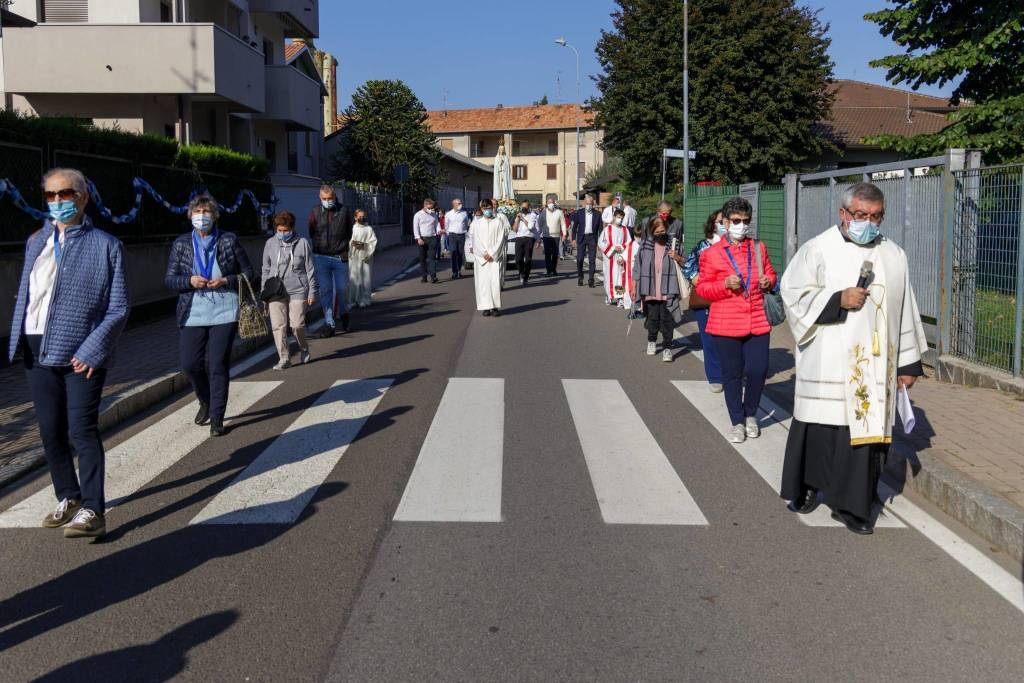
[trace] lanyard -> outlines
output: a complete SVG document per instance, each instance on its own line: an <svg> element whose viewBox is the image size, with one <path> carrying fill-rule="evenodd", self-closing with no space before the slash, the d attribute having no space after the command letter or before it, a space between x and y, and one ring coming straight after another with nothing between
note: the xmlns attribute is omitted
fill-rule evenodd
<svg viewBox="0 0 1024 683"><path fill-rule="evenodd" d="M194 251L194 270L199 275L208 280L212 278L213 265L218 237L218 231L214 230L211 236L210 247L204 250L194 230L192 236Z"/></svg>
<svg viewBox="0 0 1024 683"><path fill-rule="evenodd" d="M752 279L752 250L750 246L750 240L747 241L748 249L748 270L746 282L743 286L743 296L748 298ZM725 250L733 268L742 283L743 276L736 261L733 256L729 245L726 245Z"/></svg>
<svg viewBox="0 0 1024 683"><path fill-rule="evenodd" d="M59 236L59 230L55 225L54 230L53 240L54 244L54 253L55 261L59 267L60 264L61 256L61 248Z"/></svg>

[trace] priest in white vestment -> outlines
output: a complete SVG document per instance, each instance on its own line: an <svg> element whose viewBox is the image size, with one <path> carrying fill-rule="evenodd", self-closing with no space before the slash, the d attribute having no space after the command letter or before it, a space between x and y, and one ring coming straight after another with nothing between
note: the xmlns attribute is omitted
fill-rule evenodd
<svg viewBox="0 0 1024 683"><path fill-rule="evenodd" d="M482 215L474 219L470 227L474 273L474 283L478 310L482 311L484 316L500 316L502 283L508 236L511 228L506 217L495 211L489 200L485 200L480 203Z"/></svg>
<svg viewBox="0 0 1024 683"><path fill-rule="evenodd" d="M857 534L872 534L879 476L892 439L898 391L909 389L922 373L921 359L928 346L910 280L906 252L879 232L885 212L884 194L871 183L857 183L843 194L838 224L802 245L781 280L781 291L796 344L796 373L794 413L787 443L780 496L790 501L790 509L801 514L813 511L821 499L832 509L832 516ZM857 287L862 271L867 274L866 287Z"/></svg>
<svg viewBox="0 0 1024 683"><path fill-rule="evenodd" d="M366 308L371 304L372 283L372 263L377 244L377 238L372 226L365 224L367 214L361 208L355 211L355 223L350 241L349 260L349 279L348 298L350 305L360 308Z"/></svg>
<svg viewBox="0 0 1024 683"><path fill-rule="evenodd" d="M610 223L604 227L599 237L598 248L604 255L603 266L604 286L607 305L622 305L623 300L629 298L629 280L630 262L626 260L627 249L633 240L630 230L623 225L624 211L617 207L613 213Z"/></svg>

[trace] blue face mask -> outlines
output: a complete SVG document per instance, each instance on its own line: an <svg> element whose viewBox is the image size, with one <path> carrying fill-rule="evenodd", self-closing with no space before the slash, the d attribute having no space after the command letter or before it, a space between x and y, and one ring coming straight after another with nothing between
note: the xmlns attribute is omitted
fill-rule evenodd
<svg viewBox="0 0 1024 683"><path fill-rule="evenodd" d="M279 240L284 241L290 240L294 233L291 231L286 232L276 232L276 235Z"/></svg>
<svg viewBox="0 0 1024 683"><path fill-rule="evenodd" d="M850 239L857 244L864 245L871 243L879 236L880 232L879 225L868 220L859 221L854 220L849 223L847 233Z"/></svg>
<svg viewBox="0 0 1024 683"><path fill-rule="evenodd" d="M334 208L335 204L335 199L329 199L327 200L321 200L321 205L322 203L323 208L329 210Z"/></svg>
<svg viewBox="0 0 1024 683"><path fill-rule="evenodd" d="M484 217L488 218L492 218L494 214L492 210L490 209L485 209L483 212Z"/></svg>
<svg viewBox="0 0 1024 683"><path fill-rule="evenodd" d="M50 214L53 219L61 223L66 223L77 215L78 210L73 200L61 200L63 201L49 202L48 206Z"/></svg>
<svg viewBox="0 0 1024 683"><path fill-rule="evenodd" d="M720 236L725 236L727 232L727 226L723 223L716 223L716 234Z"/></svg>

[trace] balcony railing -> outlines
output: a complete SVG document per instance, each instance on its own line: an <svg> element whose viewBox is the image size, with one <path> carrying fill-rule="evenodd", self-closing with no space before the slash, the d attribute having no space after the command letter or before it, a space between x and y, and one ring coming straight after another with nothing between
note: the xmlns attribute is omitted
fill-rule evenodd
<svg viewBox="0 0 1024 683"><path fill-rule="evenodd" d="M31 28L9 28L4 31L4 46L6 91L25 95L44 94L88 95L93 94L183 94L213 96L236 103L242 111L262 111L266 105L262 54L213 23L172 24L168 23L125 24L43 23ZM78 46L72 61L44 58L53 54L54 46Z"/></svg>
<svg viewBox="0 0 1024 683"><path fill-rule="evenodd" d="M284 121L289 129L316 131L321 129L323 115L322 111L321 92L322 84L304 74L291 65L271 65L265 67L266 79L266 105L264 113L258 115L257 118Z"/></svg>
<svg viewBox="0 0 1024 683"><path fill-rule="evenodd" d="M319 16L318 0L249 0L250 10L254 12L279 13L285 20L286 25L284 36L288 38L318 38Z"/></svg>

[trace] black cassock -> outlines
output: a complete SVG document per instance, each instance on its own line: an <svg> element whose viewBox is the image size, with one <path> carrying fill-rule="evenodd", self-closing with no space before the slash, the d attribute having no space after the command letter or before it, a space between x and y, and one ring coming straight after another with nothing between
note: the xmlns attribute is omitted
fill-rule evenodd
<svg viewBox="0 0 1024 683"><path fill-rule="evenodd" d="M814 488L824 494L826 504L832 509L845 511L863 519L869 519L876 496L876 490L881 469L889 450L887 444L866 444L852 447L849 427L805 422L793 418L786 446L780 496L786 500L800 500L808 488ZM840 324L841 292L835 292L816 321L819 324ZM922 376L923 372L921 363L917 362L897 369L897 376Z"/></svg>

